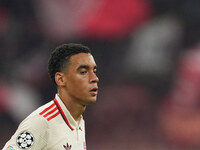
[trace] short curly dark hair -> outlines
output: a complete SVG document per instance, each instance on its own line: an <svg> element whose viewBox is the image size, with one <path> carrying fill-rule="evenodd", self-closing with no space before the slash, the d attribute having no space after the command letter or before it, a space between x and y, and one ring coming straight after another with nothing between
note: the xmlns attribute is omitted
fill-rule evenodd
<svg viewBox="0 0 200 150"><path fill-rule="evenodd" d="M56 86L55 77L56 72L62 72L65 67L67 67L68 64L70 60L71 56L81 53L91 53L90 49L88 47L81 44L71 43L67 44L64 44L57 46L53 52L51 54L48 64L48 73L51 79Z"/></svg>

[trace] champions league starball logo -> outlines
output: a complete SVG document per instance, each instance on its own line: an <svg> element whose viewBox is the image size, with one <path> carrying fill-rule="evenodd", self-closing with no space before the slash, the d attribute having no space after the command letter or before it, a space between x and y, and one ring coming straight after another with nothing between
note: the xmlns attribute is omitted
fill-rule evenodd
<svg viewBox="0 0 200 150"><path fill-rule="evenodd" d="M23 132L18 136L16 141L18 146L22 149L26 149L30 148L33 144L34 143L34 139L32 134L26 131Z"/></svg>

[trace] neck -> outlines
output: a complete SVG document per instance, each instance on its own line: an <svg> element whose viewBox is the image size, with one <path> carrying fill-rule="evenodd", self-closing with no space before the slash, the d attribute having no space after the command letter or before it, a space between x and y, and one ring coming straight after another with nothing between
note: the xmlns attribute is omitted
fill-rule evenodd
<svg viewBox="0 0 200 150"><path fill-rule="evenodd" d="M86 108L86 105L82 105L76 100L71 97L70 97L66 94L65 94L60 91L59 90L58 94L61 99L68 110L74 119L76 121L80 121L82 115Z"/></svg>

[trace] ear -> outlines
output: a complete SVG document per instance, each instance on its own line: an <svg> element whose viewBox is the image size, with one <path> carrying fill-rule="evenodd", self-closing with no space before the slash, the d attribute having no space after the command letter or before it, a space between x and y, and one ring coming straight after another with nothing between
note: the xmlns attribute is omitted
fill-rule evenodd
<svg viewBox="0 0 200 150"><path fill-rule="evenodd" d="M66 85L66 81L65 78L64 73L60 72L56 72L55 75L55 81L58 86L65 86Z"/></svg>

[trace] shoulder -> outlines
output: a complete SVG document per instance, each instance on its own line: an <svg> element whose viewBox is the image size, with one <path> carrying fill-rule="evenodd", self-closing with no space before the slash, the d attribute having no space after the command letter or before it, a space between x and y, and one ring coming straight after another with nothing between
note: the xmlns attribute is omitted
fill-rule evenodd
<svg viewBox="0 0 200 150"><path fill-rule="evenodd" d="M41 129L43 127L47 127L48 125L47 121L43 116L43 114L47 111L51 109L54 104L54 102L52 101L49 102L43 105L34 111L20 123L19 128L26 129L34 129L32 130L40 128Z"/></svg>
<svg viewBox="0 0 200 150"><path fill-rule="evenodd" d="M22 121L18 127L18 128L14 134L11 138L6 144L4 148L11 146L15 149L18 149L19 147L22 149L26 149L30 147L32 147L31 149L35 150L40 149L46 145L48 141L49 133L49 123L47 119L41 114L45 113L48 110L52 109L53 105L51 105L55 102L51 101L46 104L40 107L34 111L26 118ZM25 141L22 139L27 138L29 138L29 143L27 140Z"/></svg>

